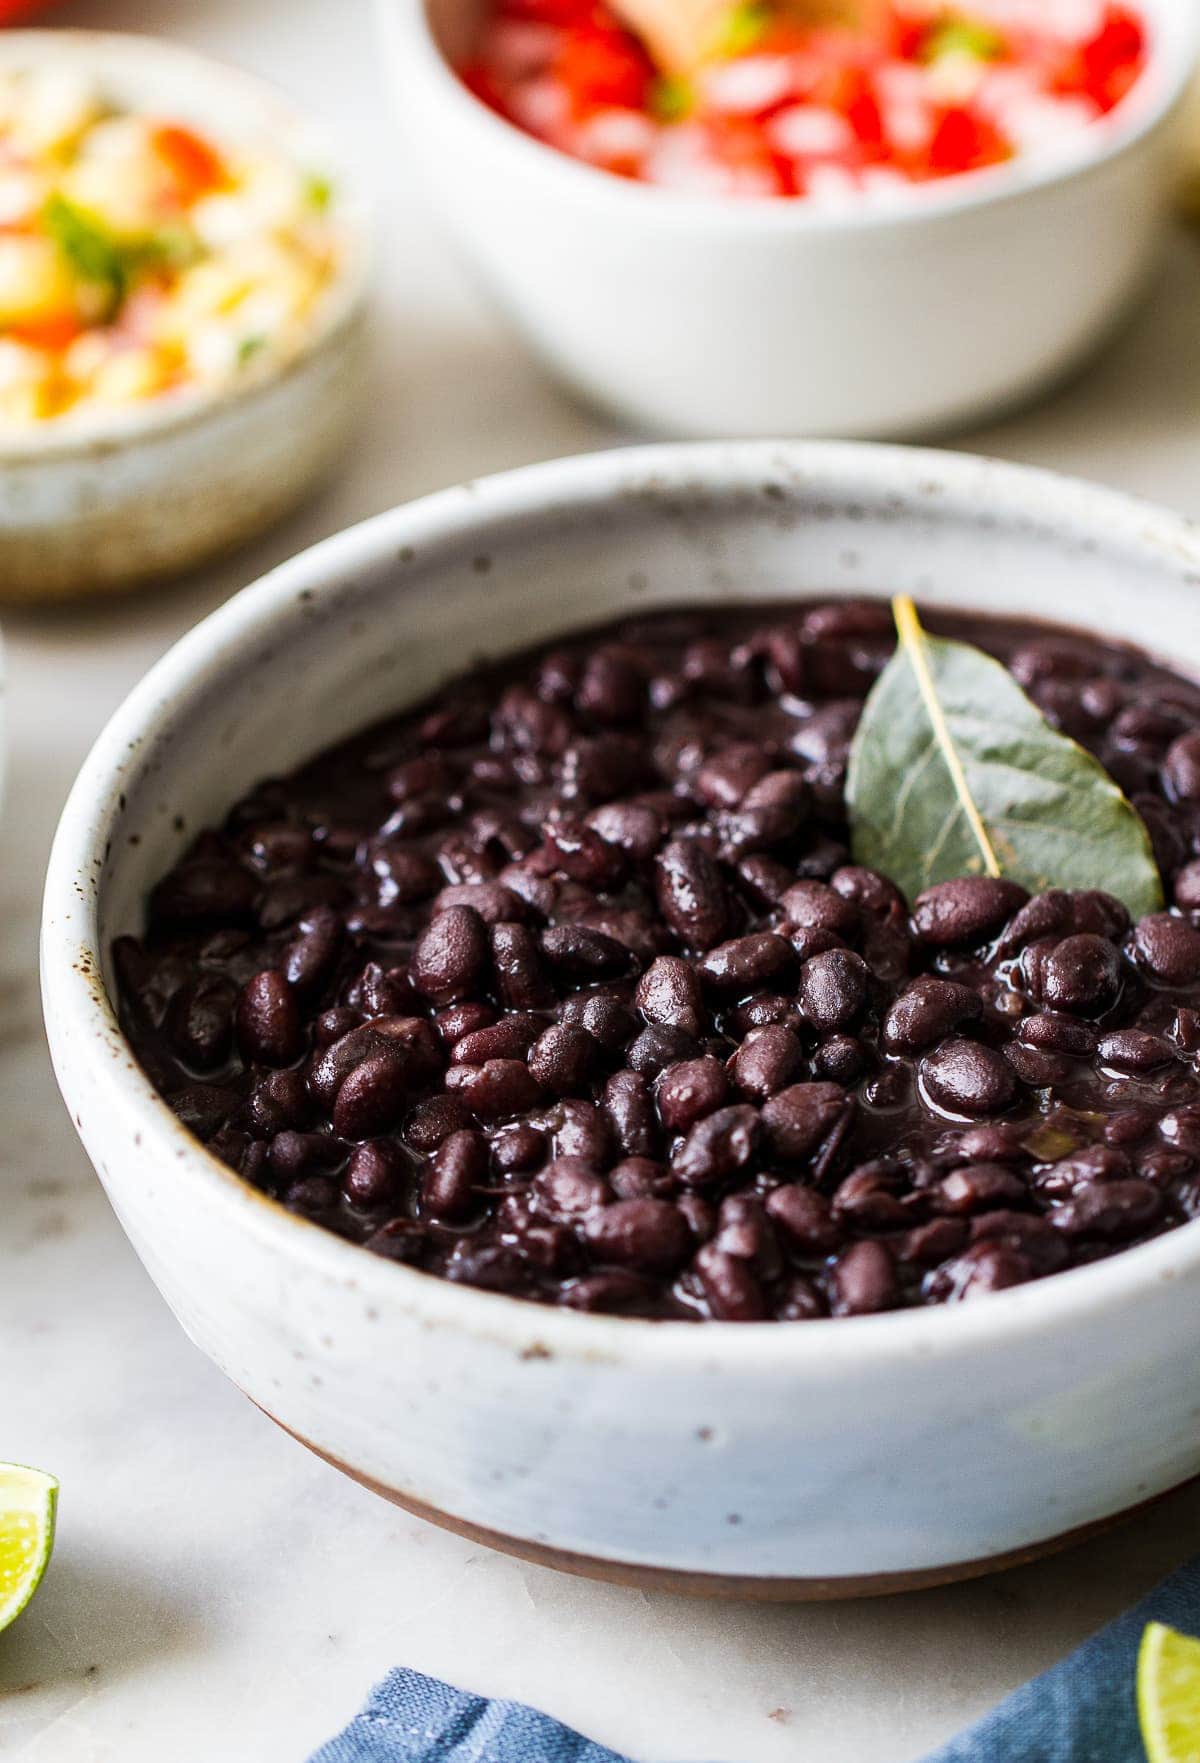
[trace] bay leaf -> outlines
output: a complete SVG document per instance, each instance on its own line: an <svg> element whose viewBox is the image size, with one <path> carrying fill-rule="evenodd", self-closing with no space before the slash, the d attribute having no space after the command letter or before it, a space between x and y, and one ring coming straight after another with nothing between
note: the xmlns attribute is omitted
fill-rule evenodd
<svg viewBox="0 0 1200 1763"><path fill-rule="evenodd" d="M922 627L911 598L893 600L899 646L867 698L851 750L846 792L855 861L888 876L910 898L934 883L966 875L1006 876L1036 893L1048 888L1106 890L1121 900L1135 918L1162 908L1162 886L1145 823L1101 764L1073 740L1053 729L1003 665L970 644L931 636Z"/></svg>

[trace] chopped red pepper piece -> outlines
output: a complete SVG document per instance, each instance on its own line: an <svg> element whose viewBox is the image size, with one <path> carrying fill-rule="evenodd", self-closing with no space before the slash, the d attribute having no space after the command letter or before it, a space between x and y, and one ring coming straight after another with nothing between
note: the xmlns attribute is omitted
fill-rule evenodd
<svg viewBox="0 0 1200 1763"><path fill-rule="evenodd" d="M597 107L643 108L648 100L652 71L650 62L633 38L621 32L592 30L572 34L562 46L554 62L555 74L568 92L577 116Z"/></svg>
<svg viewBox="0 0 1200 1763"><path fill-rule="evenodd" d="M153 147L169 167L182 205L187 206L221 186L226 181L222 158L207 141L191 130L177 124L167 124L154 129Z"/></svg>

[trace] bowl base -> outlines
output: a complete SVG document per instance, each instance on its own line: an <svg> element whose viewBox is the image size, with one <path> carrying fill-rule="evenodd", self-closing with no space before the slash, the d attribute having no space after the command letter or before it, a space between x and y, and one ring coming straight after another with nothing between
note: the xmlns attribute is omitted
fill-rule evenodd
<svg viewBox="0 0 1200 1763"><path fill-rule="evenodd" d="M837 1601L926 1590L1023 1566L1097 1536L1150 1509L1200 1478L1196 1477L1121 1511L1017 1549L992 1556L920 1570L827 1578L799 1578L709 1573L594 1557L511 1536L445 1512L413 1496L385 1486L343 1462L277 1420L277 1425L309 1450L365 1488L423 1520L502 1553L578 1577L646 1591L714 1599L781 1603Z"/></svg>

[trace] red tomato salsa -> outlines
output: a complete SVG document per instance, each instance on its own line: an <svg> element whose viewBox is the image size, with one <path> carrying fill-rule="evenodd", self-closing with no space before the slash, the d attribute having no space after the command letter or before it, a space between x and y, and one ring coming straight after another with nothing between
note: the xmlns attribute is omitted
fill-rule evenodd
<svg viewBox="0 0 1200 1763"><path fill-rule="evenodd" d="M1144 68L1147 50L1145 27L1137 14L1117 0L973 0L965 10L914 0L886 4L870 33L798 25L763 0L740 0L710 57L690 80L658 77L643 48L601 0L496 0L472 62L460 71L475 94L527 133L588 164L640 182L701 194L807 198L824 206L887 193L1034 154L1042 159L1077 147L1079 136L1119 104Z"/></svg>

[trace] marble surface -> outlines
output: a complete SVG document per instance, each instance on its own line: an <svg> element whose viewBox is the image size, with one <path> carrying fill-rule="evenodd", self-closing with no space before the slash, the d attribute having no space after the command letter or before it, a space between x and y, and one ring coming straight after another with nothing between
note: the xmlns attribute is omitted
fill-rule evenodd
<svg viewBox="0 0 1200 1763"><path fill-rule="evenodd" d="M725 1758L731 1763L907 1763L1044 1666L1200 1545L1200 1489L1183 1493L1085 1549L1021 1571L937 1593L828 1607L719 1606L580 1583L494 1555L397 1513L308 1456L250 1407L184 1339L127 1246L58 1103L40 1032L34 954L41 877L54 822L74 771L105 717L148 664L191 623L263 568L346 522L458 477L624 438L546 383L486 310L421 216L413 172L396 161L366 0L78 0L59 9L63 23L165 31L272 75L336 124L379 198L381 243L375 395L346 473L301 515L237 561L174 589L111 608L6 619L10 753L0 898L0 1457L52 1467L63 1481L59 1547L37 1603L0 1641L0 1755L36 1763L296 1763L355 1709L373 1678L400 1661L480 1690L522 1697L645 1759ZM1036 408L959 443L1087 474L1200 513L1200 245L1179 238L1146 305L1089 373Z"/></svg>

